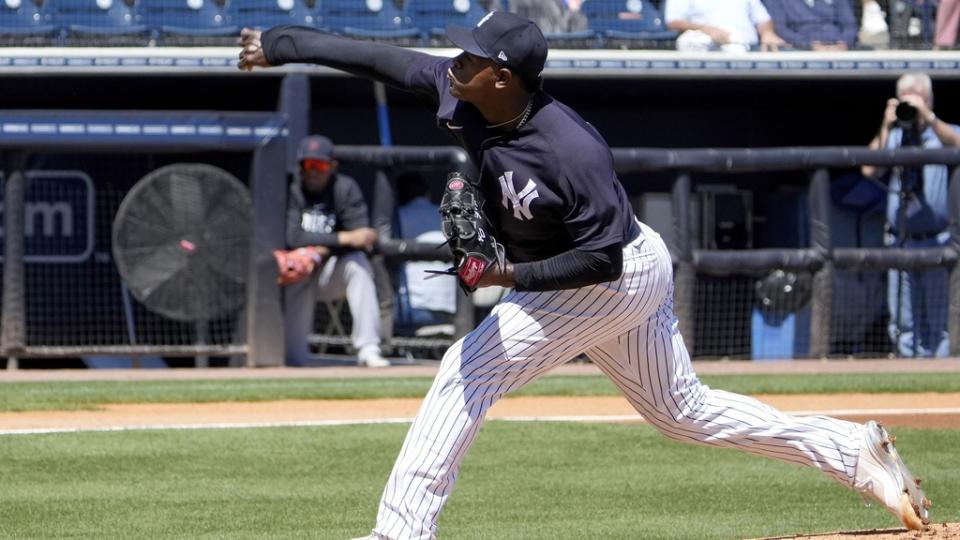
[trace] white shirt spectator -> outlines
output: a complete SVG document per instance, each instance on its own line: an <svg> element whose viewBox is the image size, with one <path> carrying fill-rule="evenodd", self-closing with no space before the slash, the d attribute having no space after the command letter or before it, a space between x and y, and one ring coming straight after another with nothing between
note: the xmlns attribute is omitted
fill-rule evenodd
<svg viewBox="0 0 960 540"><path fill-rule="evenodd" d="M755 45L759 43L759 36L757 30L757 26L770 20L770 16L760 0L667 0L664 15L668 25L671 21L682 20L694 23L719 27L731 33L731 41L748 45Z"/></svg>
<svg viewBox="0 0 960 540"><path fill-rule="evenodd" d="M413 261L405 263L406 285L410 306L417 309L455 313L456 307L457 282L455 277L429 274L426 270L435 270L447 268L449 264L442 261ZM417 197L405 205L401 206L397 209L400 236L404 238L415 238L417 241L440 244L447 241L440 229L440 219L437 207L424 197Z"/></svg>
<svg viewBox="0 0 960 540"><path fill-rule="evenodd" d="M458 290L455 276L427 274L428 270L445 269L449 264L442 261L413 261L405 263L406 283L411 308L452 313L456 312L456 295ZM420 242L433 243L444 243L446 239L441 231L430 231L417 236L416 240Z"/></svg>

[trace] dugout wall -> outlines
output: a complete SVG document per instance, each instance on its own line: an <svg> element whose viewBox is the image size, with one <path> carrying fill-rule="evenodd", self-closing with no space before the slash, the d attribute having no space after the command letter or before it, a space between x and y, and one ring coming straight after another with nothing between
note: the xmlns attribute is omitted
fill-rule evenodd
<svg viewBox="0 0 960 540"><path fill-rule="evenodd" d="M829 60L808 55L751 55L747 59L689 58L672 52L562 51L548 63L546 90L574 107L599 128L614 148L815 146L864 144L873 134L884 101L891 95L895 77L905 69L925 69L934 75L938 114L947 121L960 117L960 106L950 98L960 89L958 54L880 52L881 56L860 53ZM339 145L367 147L381 143L386 128L394 145L439 146L448 144L421 103L404 93L387 89L388 125L383 125L373 84L324 69L298 66L243 75L233 68L234 50L75 50L65 53L52 49L41 51L13 51L0 58L5 107L14 113L59 109L119 111L224 111L242 114L276 110L289 86L300 86L295 95L310 97L280 106L291 140L310 130L330 134ZM797 169L720 171L715 168L689 169L689 205L675 210L689 212L688 243L675 236L671 241L689 246L691 258L710 262L715 257L704 253L700 205L706 185L726 184L753 195L753 249L807 249L803 234L785 240L770 232L779 212L768 201L786 196L794 207L805 202L810 170L800 163ZM694 272L693 316L684 318L699 326L691 345L697 357L751 357L751 313L757 269L748 273ZM676 182L682 166L624 165L620 176L639 209L656 195L677 196ZM186 148L171 151L143 148L153 156L142 161L133 153L106 151L97 155L72 151L69 159L87 159L82 168L101 171L110 164L136 171L128 176L134 179L166 162L198 159L197 154ZM245 179L252 161L245 153L206 148L200 156ZM887 354L878 348L854 350L830 340L827 355ZM98 194L121 184L111 173L89 175ZM355 174L364 186L371 185L376 167L358 167ZM855 168L856 162L845 161L829 166L832 177ZM857 278L855 270L839 270L837 278ZM187 344L194 338L188 328L176 339ZM233 329L227 325L220 332L226 340ZM874 336L876 346L884 336Z"/></svg>

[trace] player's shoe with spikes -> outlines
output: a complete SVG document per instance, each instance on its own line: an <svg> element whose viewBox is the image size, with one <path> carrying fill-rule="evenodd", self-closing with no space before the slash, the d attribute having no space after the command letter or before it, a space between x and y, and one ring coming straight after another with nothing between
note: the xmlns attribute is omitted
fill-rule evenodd
<svg viewBox="0 0 960 540"><path fill-rule="evenodd" d="M895 437L889 435L881 425L873 421L868 421L865 426L862 437L858 464L855 477L854 488L861 493L869 504L867 497L877 501L897 517L908 529L923 530L929 522L928 511L931 505L920 486L920 480L913 477L901 459L894 445Z"/></svg>

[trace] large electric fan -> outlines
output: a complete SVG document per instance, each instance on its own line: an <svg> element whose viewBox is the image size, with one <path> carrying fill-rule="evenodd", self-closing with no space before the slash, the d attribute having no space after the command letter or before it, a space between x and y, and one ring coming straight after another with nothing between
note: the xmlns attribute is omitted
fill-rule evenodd
<svg viewBox="0 0 960 540"><path fill-rule="evenodd" d="M113 254L120 275L134 297L151 311L174 320L195 322L212 320L235 312L243 305L249 265L252 229L251 202L247 188L231 174L212 165L178 163L157 169L140 180L123 199L113 223Z"/></svg>

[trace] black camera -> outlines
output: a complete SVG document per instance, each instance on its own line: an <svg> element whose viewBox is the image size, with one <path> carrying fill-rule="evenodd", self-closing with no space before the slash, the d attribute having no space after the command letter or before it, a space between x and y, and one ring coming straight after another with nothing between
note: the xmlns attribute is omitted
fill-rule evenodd
<svg viewBox="0 0 960 540"><path fill-rule="evenodd" d="M899 102L895 111L897 119L902 123L912 123L916 121L918 114L917 108L906 102Z"/></svg>

